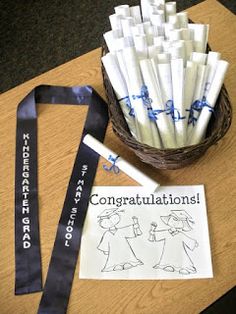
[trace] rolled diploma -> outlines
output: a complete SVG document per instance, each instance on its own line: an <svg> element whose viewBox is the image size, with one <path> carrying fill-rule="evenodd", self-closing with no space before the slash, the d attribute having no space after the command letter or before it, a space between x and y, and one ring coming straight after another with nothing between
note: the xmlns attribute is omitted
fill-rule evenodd
<svg viewBox="0 0 236 314"><path fill-rule="evenodd" d="M135 22L135 24L143 23L142 22L141 13L140 6L138 5L136 6L131 6L130 9L130 15L134 18Z"/></svg>
<svg viewBox="0 0 236 314"><path fill-rule="evenodd" d="M124 172L130 177L143 186L148 188L150 192L154 192L159 188L160 184L150 178L143 173L124 159L120 157L119 157L116 162L115 164L118 168ZM83 143L87 145L101 156L105 158L106 160L110 162L109 157L110 155L116 157L117 157L117 154L115 153L88 133L83 139Z"/></svg>
<svg viewBox="0 0 236 314"><path fill-rule="evenodd" d="M134 224L139 225L133 229L135 229L136 236L137 235L138 236L142 235L142 232L140 228L138 218L135 216L132 217Z"/></svg>
<svg viewBox="0 0 236 314"><path fill-rule="evenodd" d="M122 75L116 58L113 54L109 53L106 56L102 57L102 61L107 73L114 90L118 100L128 96L129 95L128 91L127 86ZM137 139L137 132L134 117L129 114L130 109L127 107L126 100L123 100L119 101L121 109L124 115L126 121L130 130L131 134Z"/></svg>
<svg viewBox="0 0 236 314"><path fill-rule="evenodd" d="M155 233L157 226L158 225L154 222L152 222L150 228L149 232L149 236L148 240L151 242L154 242L155 240Z"/></svg>
<svg viewBox="0 0 236 314"><path fill-rule="evenodd" d="M135 35L145 35L143 23L139 23L141 24L136 24L135 26L131 27L132 33L134 38Z"/></svg>
<svg viewBox="0 0 236 314"><path fill-rule="evenodd" d="M154 44L155 45L159 46L160 44L161 46L164 40L164 36L154 36L153 40Z"/></svg>
<svg viewBox="0 0 236 314"><path fill-rule="evenodd" d="M122 33L121 31L117 29L118 30L112 30L107 32L103 34L104 39L108 48L110 52L114 52L116 49L116 45L115 43L116 39L120 38L122 37Z"/></svg>
<svg viewBox="0 0 236 314"><path fill-rule="evenodd" d="M118 30L116 29L120 30L120 33L121 31L123 35L122 27L121 22L122 15L121 17L121 15L113 14L109 16L110 23L111 25L111 29L114 30Z"/></svg>
<svg viewBox="0 0 236 314"><path fill-rule="evenodd" d="M180 117L184 117L185 115L185 109L183 103L183 98L184 92L183 94L184 82L184 63L183 59L173 59L175 60L171 60L171 71L172 79L173 99L174 107L179 111ZM185 125L185 119L180 119L177 121L175 121L175 130L176 140L178 147L182 147L185 145L187 137L187 133Z"/></svg>
<svg viewBox="0 0 236 314"><path fill-rule="evenodd" d="M178 40L180 41L173 42L172 46L170 47L168 51L171 55L171 59L183 59L184 65L185 67L186 63L185 48L184 40Z"/></svg>
<svg viewBox="0 0 236 314"><path fill-rule="evenodd" d="M154 4L150 4L149 7L149 16L151 16L151 14L156 13L157 13L158 10L161 10L161 7L158 5Z"/></svg>
<svg viewBox="0 0 236 314"><path fill-rule="evenodd" d="M195 89L192 102L193 103L198 100L201 100L203 96L204 91L207 78L209 69L209 66L207 65L197 65L197 77L196 82ZM188 139L190 138L193 128L194 128L192 123L188 125L187 131L187 135ZM198 118L199 114L197 111L194 111L194 117Z"/></svg>
<svg viewBox="0 0 236 314"><path fill-rule="evenodd" d="M163 23L165 23L165 19L164 12L163 13L161 12L159 13L152 13L150 16L151 24L153 25L162 27Z"/></svg>
<svg viewBox="0 0 236 314"><path fill-rule="evenodd" d="M123 5L120 5L115 7L114 9L116 14L119 15L126 17L130 16L130 9L129 5L125 5L127 4Z"/></svg>
<svg viewBox="0 0 236 314"><path fill-rule="evenodd" d="M139 1L141 2L141 6L143 21L146 22L144 21L148 21L150 20L149 13L149 6L151 2L150 0L143 0Z"/></svg>
<svg viewBox="0 0 236 314"><path fill-rule="evenodd" d="M134 18L132 17L123 17L121 20L122 30L125 38L126 37L132 37L132 27L135 26Z"/></svg>
<svg viewBox="0 0 236 314"><path fill-rule="evenodd" d="M206 64L207 56L207 54L199 52L193 52L191 55L191 56L190 60L198 64L202 64L202 65Z"/></svg>
<svg viewBox="0 0 236 314"><path fill-rule="evenodd" d="M186 70L185 68L184 88L184 103L185 113L186 119L183 120L186 130L185 135L185 144L187 144L187 130L188 124L187 124L189 116L189 111L185 110L188 109L190 109L193 99L194 93L196 87L197 69L197 64L194 63L190 61L187 61Z"/></svg>
<svg viewBox="0 0 236 314"><path fill-rule="evenodd" d="M163 49L162 50L162 46L157 46L151 45L153 46L148 46L148 58L151 59L157 56L157 54L161 53Z"/></svg>
<svg viewBox="0 0 236 314"><path fill-rule="evenodd" d="M218 62L220 60L221 56L222 55L218 52L214 52L210 51L208 54L207 59L207 64L209 67L209 71L205 87L204 95L202 95L206 97L211 85L213 79L215 74Z"/></svg>
<svg viewBox="0 0 236 314"><path fill-rule="evenodd" d="M218 63L215 75L213 80L206 100L209 105L214 108L217 99L221 89L229 64L229 63L223 60L219 60ZM191 138L189 140L189 144L192 145L197 144L202 141L202 140L205 135L205 134L212 112L209 111L209 108L205 107L203 107L198 120L193 130Z"/></svg>
<svg viewBox="0 0 236 314"><path fill-rule="evenodd" d="M156 59L158 64L161 64L170 63L171 57L172 56L168 53L159 53L158 55L157 53Z"/></svg>
<svg viewBox="0 0 236 314"><path fill-rule="evenodd" d="M171 69L170 62L165 62L167 63L158 63L157 66L157 71L160 85L162 97L164 104L168 103L166 102L173 99L172 88L172 84ZM167 116L172 124L174 125L174 123L171 117L171 115L167 115ZM169 56L166 54L161 54L167 56Z"/></svg>
<svg viewBox="0 0 236 314"><path fill-rule="evenodd" d="M145 59L147 60L141 60L140 63L141 69L145 84L148 88L149 94L152 101L152 108L155 110L163 110L163 112L158 115L156 122L161 138L164 148L172 148L176 147L174 131L174 126L166 115L164 111L165 110L165 106L161 96L160 86L156 79L155 73L154 73L151 60Z"/></svg>
<svg viewBox="0 0 236 314"><path fill-rule="evenodd" d="M177 29L177 25L176 24L164 23L163 24L165 37L168 39L169 39L169 32L172 30Z"/></svg>
<svg viewBox="0 0 236 314"><path fill-rule="evenodd" d="M208 32L208 28L206 24L195 24L189 23L188 26L189 29L193 31L194 49L194 51L199 52L205 53L206 47L207 38Z"/></svg>
<svg viewBox="0 0 236 314"><path fill-rule="evenodd" d="M188 16L187 12L181 12L177 13L177 15L180 29L181 28L188 28Z"/></svg>
<svg viewBox="0 0 236 314"><path fill-rule="evenodd" d="M165 9L166 19L167 23L169 19L169 15L175 15L176 13L176 2L168 2L165 5Z"/></svg>
<svg viewBox="0 0 236 314"><path fill-rule="evenodd" d="M191 56L193 52L193 41L191 40L184 40L185 50L185 54L186 60L190 60Z"/></svg>
<svg viewBox="0 0 236 314"><path fill-rule="evenodd" d="M169 17L169 19L168 23L177 25L179 29L179 20L177 14L172 14L174 15L169 15L168 19Z"/></svg>
<svg viewBox="0 0 236 314"><path fill-rule="evenodd" d="M134 38L134 42L136 51L139 59L146 59L148 56L148 48L147 39L146 35L136 35L132 38Z"/></svg>
<svg viewBox="0 0 236 314"><path fill-rule="evenodd" d="M169 33L169 40L174 41L183 39L182 38L182 30L180 29L172 29L174 30L170 30Z"/></svg>
<svg viewBox="0 0 236 314"><path fill-rule="evenodd" d="M148 117L147 110L144 106L142 99L136 97L134 100L132 96L137 96L141 94L141 89L143 85L139 64L136 52L134 47L128 47L123 50L124 59L129 78L130 86L130 97L131 103L134 108L135 114L135 120L138 126L140 133L140 141L150 146L154 146L151 123L150 119Z"/></svg>
<svg viewBox="0 0 236 314"><path fill-rule="evenodd" d="M190 31L188 28L182 28L180 29L181 33L181 36L183 40L191 40Z"/></svg>

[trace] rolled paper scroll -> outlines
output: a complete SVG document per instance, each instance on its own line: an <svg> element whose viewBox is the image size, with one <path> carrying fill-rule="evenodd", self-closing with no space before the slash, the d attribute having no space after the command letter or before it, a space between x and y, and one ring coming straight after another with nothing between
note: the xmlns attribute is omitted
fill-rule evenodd
<svg viewBox="0 0 236 314"><path fill-rule="evenodd" d="M121 24L121 20L122 16L121 15L113 14L109 16L110 24L111 25L111 29L115 31L115 30L119 30L122 34L123 35L122 25Z"/></svg>
<svg viewBox="0 0 236 314"><path fill-rule="evenodd" d="M163 23L165 23L165 18L164 11L159 11L159 13L155 12L157 13L152 13L150 16L150 18L151 24L157 26L162 27Z"/></svg>
<svg viewBox="0 0 236 314"><path fill-rule="evenodd" d="M191 55L191 56L190 60L198 64L202 64L202 65L206 64L207 56L207 54L198 52L193 52Z"/></svg>
<svg viewBox="0 0 236 314"><path fill-rule="evenodd" d="M169 33L169 40L171 41L182 40L182 30L180 29L172 29L174 30L170 30Z"/></svg>
<svg viewBox="0 0 236 314"><path fill-rule="evenodd" d="M113 9L115 9L115 13L118 15L120 15L124 17L126 17L130 16L130 9L129 5L121 5L117 6Z"/></svg>
<svg viewBox="0 0 236 314"><path fill-rule="evenodd" d="M133 36L133 37L137 35L145 35L144 28L144 27L143 23L139 23L141 24L137 24L131 28Z"/></svg>
<svg viewBox="0 0 236 314"><path fill-rule="evenodd" d="M194 94L193 97L192 103L189 110L188 126L187 131L187 135L188 139L190 138L193 128L199 116L201 109L201 107L199 107L199 103L200 104L204 94L205 86L209 70L209 66L207 65L197 65L197 76Z"/></svg>
<svg viewBox="0 0 236 314"><path fill-rule="evenodd" d="M120 105L122 111L130 131L133 136L137 139L138 135L138 132L135 124L134 113L133 109L130 102L128 90L127 86L122 75L115 56L113 54L109 53L106 56L102 57L102 61L114 90Z"/></svg>
<svg viewBox="0 0 236 314"><path fill-rule="evenodd" d="M150 21L151 19L151 14L156 13L157 13L158 10L161 10L161 7L158 5L151 3L149 6L149 11Z"/></svg>
<svg viewBox="0 0 236 314"><path fill-rule="evenodd" d="M134 18L135 24L143 23L142 22L141 13L140 6L138 5L136 6L131 6L130 9L130 15Z"/></svg>
<svg viewBox="0 0 236 314"><path fill-rule="evenodd" d="M148 21L150 20L149 13L149 7L150 1L148 0L141 0L141 6L143 21L146 22L144 21Z"/></svg>
<svg viewBox="0 0 236 314"><path fill-rule="evenodd" d="M162 46L157 46L151 45L153 46L148 46L148 58L151 59L157 56L157 54L161 53L163 50Z"/></svg>
<svg viewBox="0 0 236 314"><path fill-rule="evenodd" d="M189 140L189 144L192 145L200 143L205 135L209 121L211 117L215 105L222 86L223 84L224 78L228 68L229 64L228 62L221 60L218 63L216 71L211 85L210 89L206 98L207 99L202 102L202 110L194 128L191 136Z"/></svg>
<svg viewBox="0 0 236 314"><path fill-rule="evenodd" d="M186 60L190 60L191 58L191 56L193 52L193 41L191 40L184 40L185 50L185 54Z"/></svg>
<svg viewBox="0 0 236 314"><path fill-rule="evenodd" d="M142 235L142 232L139 225L138 218L135 216L132 217L132 218L135 225L137 225L137 227L134 227L135 232L136 236L138 236Z"/></svg>
<svg viewBox="0 0 236 314"><path fill-rule="evenodd" d="M189 22L188 27L192 32L192 38L194 42L194 51L199 52L205 53L206 49L206 45L208 40L208 26L204 24L194 24L190 23Z"/></svg>
<svg viewBox="0 0 236 314"><path fill-rule="evenodd" d="M169 18L168 24L169 23L177 25L177 28L179 28L179 20L177 14L172 14L174 15L169 15L168 19Z"/></svg>
<svg viewBox="0 0 236 314"><path fill-rule="evenodd" d="M154 45L158 45L156 46L162 45L163 41L165 40L164 37L165 36L154 36L153 41Z"/></svg>
<svg viewBox="0 0 236 314"><path fill-rule="evenodd" d="M112 52L118 53L116 52L122 50L127 47L131 47L134 46L133 38L131 37L120 37L122 38L117 38L114 42L114 51Z"/></svg>
<svg viewBox="0 0 236 314"><path fill-rule="evenodd" d="M135 26L134 18L129 16L130 17L123 17L121 20L122 29L124 37L132 37L132 27Z"/></svg>
<svg viewBox="0 0 236 314"><path fill-rule="evenodd" d="M151 24L151 22L149 21L145 21L147 22L143 22L143 25L145 34L146 34L148 29L150 28Z"/></svg>
<svg viewBox="0 0 236 314"><path fill-rule="evenodd" d="M169 20L169 15L175 15L176 13L176 2L167 2L165 5L165 9L166 19L167 23Z"/></svg>
<svg viewBox="0 0 236 314"><path fill-rule="evenodd" d="M148 56L148 48L147 39L146 35L137 35L133 37L134 39L135 48L137 53L138 58L141 59L146 59Z"/></svg>
<svg viewBox="0 0 236 314"><path fill-rule="evenodd" d="M202 95L206 97L211 85L213 79L215 74L218 62L219 61L221 57L221 53L217 52L210 51L208 54L207 59L207 64L209 67L209 71L205 87L204 95Z"/></svg>
<svg viewBox="0 0 236 314"><path fill-rule="evenodd" d="M157 226L158 225L154 222L152 222L150 228L149 232L149 236L148 241L153 242L157 241L156 240L155 233Z"/></svg>
<svg viewBox="0 0 236 314"><path fill-rule="evenodd" d="M128 90L129 90L129 81L127 69L125 63L123 54L122 50L118 50L120 51L116 51L116 55L118 62L120 70L122 74L124 80L125 80Z"/></svg>
<svg viewBox="0 0 236 314"><path fill-rule="evenodd" d="M153 37L153 33L152 35L151 32L148 34L146 34L147 42L147 46L152 46L154 42L153 39L154 35Z"/></svg>
<svg viewBox="0 0 236 314"><path fill-rule="evenodd" d="M158 64L161 64L170 63L171 57L172 56L168 53L159 53L158 55L157 53L156 59Z"/></svg>
<svg viewBox="0 0 236 314"><path fill-rule="evenodd" d="M184 88L184 102L185 113L186 119L183 119L184 124L186 129L184 143L187 144L187 132L189 117L190 109L193 102L193 99L196 86L197 73L197 69L198 65L193 62L189 61L187 61L186 70L185 68Z"/></svg>
<svg viewBox="0 0 236 314"><path fill-rule="evenodd" d="M101 156L105 158L107 161L112 162L114 167L114 159L115 161L115 166L117 167L124 172L130 177L143 186L149 189L150 192L154 192L159 188L160 184L150 178L143 173L124 159L120 157L115 153L88 133L83 139L83 143L87 145Z"/></svg>
<svg viewBox="0 0 236 314"><path fill-rule="evenodd" d="M180 29L181 33L181 36L183 40L191 40L191 36L190 31L188 28L182 28Z"/></svg>
<svg viewBox="0 0 236 314"><path fill-rule="evenodd" d="M172 47L172 42L168 41L170 40L166 40L162 42L163 50L165 53L168 53L170 48Z"/></svg>
<svg viewBox="0 0 236 314"><path fill-rule="evenodd" d="M127 69L130 85L130 97L131 103L134 108L135 116L135 120L138 126L140 133L140 141L150 146L154 146L153 134L152 133L153 130L151 125L155 125L150 120L147 113L147 108L145 104L146 99L145 98L145 94L142 93L142 89L144 85L141 75L140 68L137 56L134 47L128 47L123 50L124 57L125 63Z"/></svg>
<svg viewBox="0 0 236 314"><path fill-rule="evenodd" d="M148 89L150 97L152 100L151 107L152 105L152 110L149 112L152 118L156 122L161 138L164 148L172 148L176 147L174 130L174 126L173 124L166 115L165 110L165 105L163 101L161 96L161 92L159 83L156 79L156 77L150 60L146 59L147 60L141 60L140 63L143 78L144 82Z"/></svg>
<svg viewBox="0 0 236 314"><path fill-rule="evenodd" d="M183 105L183 97L184 75L184 63L183 59L173 59L175 60L171 60L171 73L172 77L173 99L173 116L172 116L175 123L175 130L176 140L178 147L182 147L185 145L187 137L187 131L185 125L185 109Z"/></svg>
<svg viewBox="0 0 236 314"><path fill-rule="evenodd" d="M180 29L181 28L188 28L188 16L187 12L181 12L177 13L177 15Z"/></svg>
<svg viewBox="0 0 236 314"><path fill-rule="evenodd" d="M117 39L122 37L122 33L121 31L117 29L118 30L112 30L107 32L103 34L104 39L108 48L110 52L115 52L116 48L116 42L115 44L116 39Z"/></svg>
<svg viewBox="0 0 236 314"><path fill-rule="evenodd" d="M177 29L177 25L176 24L164 23L163 25L164 29L164 33L166 38L169 39L169 32L172 30Z"/></svg>
<svg viewBox="0 0 236 314"><path fill-rule="evenodd" d="M169 48L169 52L171 55L171 59L183 59L184 65L185 67L186 63L185 48L185 44L183 40L178 40L180 41L173 42L171 47Z"/></svg>

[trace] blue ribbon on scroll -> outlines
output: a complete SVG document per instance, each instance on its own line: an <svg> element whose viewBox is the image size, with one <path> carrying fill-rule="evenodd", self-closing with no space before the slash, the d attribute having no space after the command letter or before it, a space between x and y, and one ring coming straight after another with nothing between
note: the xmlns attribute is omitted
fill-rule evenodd
<svg viewBox="0 0 236 314"><path fill-rule="evenodd" d="M174 107L174 103L173 100L168 100L166 103L166 109L165 111L167 115L171 115L171 117L174 122L178 122L178 121L186 118L185 116L181 117L180 113L177 109L177 108Z"/></svg>
<svg viewBox="0 0 236 314"><path fill-rule="evenodd" d="M119 157L119 155L118 155L114 157L111 155L109 155L108 160L109 161L113 162L112 163L112 164L109 168L107 165L103 165L103 169L110 172L111 171L112 171L116 174L117 174L121 171L120 170L118 166L116 166L116 163Z"/></svg>

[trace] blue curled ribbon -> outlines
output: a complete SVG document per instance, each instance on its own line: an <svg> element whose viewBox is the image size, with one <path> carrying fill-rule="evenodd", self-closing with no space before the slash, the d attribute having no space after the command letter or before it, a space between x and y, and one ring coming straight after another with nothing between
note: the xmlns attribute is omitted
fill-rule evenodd
<svg viewBox="0 0 236 314"><path fill-rule="evenodd" d="M214 112L214 108L210 106L208 102L207 101L205 96L203 96L202 100L197 100L193 102L190 108L185 110L189 112L189 115L188 124L192 124L194 127L196 123L198 119L198 118L194 116L194 112L201 112L201 110L205 107L206 107L210 110L209 111L213 113Z"/></svg>
<svg viewBox="0 0 236 314"><path fill-rule="evenodd" d="M171 115L171 117L174 122L178 122L179 120L187 118L185 116L181 117L180 113L177 109L177 108L174 107L174 103L173 100L168 100L166 103L166 111L165 109L166 115Z"/></svg>
<svg viewBox="0 0 236 314"><path fill-rule="evenodd" d="M134 109L131 104L129 96L126 96L122 98L117 100L120 101L118 102L125 100L127 106L129 110L129 115L135 117Z"/></svg>
<svg viewBox="0 0 236 314"><path fill-rule="evenodd" d="M148 108L148 116L150 120L154 121L158 120L158 115L166 111L164 110L159 109L155 110L151 109L153 108Z"/></svg>
<svg viewBox="0 0 236 314"><path fill-rule="evenodd" d="M144 85L141 87L141 91L140 95L132 95L132 97L134 100L137 99L142 99L145 106L149 107L151 105L152 101L152 100L149 96L149 94L148 89L146 85Z"/></svg>
<svg viewBox="0 0 236 314"><path fill-rule="evenodd" d="M116 166L116 163L119 157L119 155L118 155L115 157L114 158L111 154L110 156L109 154L108 161L111 161L112 163L112 164L109 168L107 165L103 165L103 169L110 172L112 171L116 174L117 174L121 171L120 170L118 166Z"/></svg>

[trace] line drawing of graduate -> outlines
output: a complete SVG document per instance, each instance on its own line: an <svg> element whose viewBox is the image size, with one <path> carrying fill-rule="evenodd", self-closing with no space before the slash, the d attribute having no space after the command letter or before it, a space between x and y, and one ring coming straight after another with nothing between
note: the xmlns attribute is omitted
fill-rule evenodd
<svg viewBox="0 0 236 314"><path fill-rule="evenodd" d="M139 265L143 265L143 262L137 258L130 244L128 239L135 238L138 236L142 235L142 231L141 231L137 217L132 217L134 223L121 227L117 227L121 219L119 212L123 211L117 208L113 208L104 210L98 217L98 222L101 228L108 230L104 232L97 249L103 252L107 257L106 262L103 269L101 270L102 272L119 271L130 269Z"/></svg>
<svg viewBox="0 0 236 314"><path fill-rule="evenodd" d="M188 253L188 249L192 251L199 246L198 242L194 239L185 234L185 232L189 232L192 228L191 224L195 224L191 216L184 210L171 210L171 214L167 216L160 216L161 220L170 228L166 229L158 230L155 222L151 223L151 228L149 232L149 242L155 242L164 241L164 243L161 255L159 261L153 268L157 269L161 269L165 271L172 272L178 272L181 274L186 275L193 274L197 272L197 270L192 261Z"/></svg>

